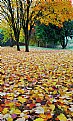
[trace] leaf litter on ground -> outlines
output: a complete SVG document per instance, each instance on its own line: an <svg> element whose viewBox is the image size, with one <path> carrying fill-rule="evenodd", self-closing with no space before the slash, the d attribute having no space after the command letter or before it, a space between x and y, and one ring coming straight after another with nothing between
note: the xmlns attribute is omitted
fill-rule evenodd
<svg viewBox="0 0 73 121"><path fill-rule="evenodd" d="M7 47L9 48L1 48L0 65L1 70L0 71L0 120L5 121L72 121L73 113L73 101L72 103L73 95L73 51L65 50L33 50L33 49L28 53L24 52L22 48L20 52L16 52L15 48L11 48Z"/></svg>

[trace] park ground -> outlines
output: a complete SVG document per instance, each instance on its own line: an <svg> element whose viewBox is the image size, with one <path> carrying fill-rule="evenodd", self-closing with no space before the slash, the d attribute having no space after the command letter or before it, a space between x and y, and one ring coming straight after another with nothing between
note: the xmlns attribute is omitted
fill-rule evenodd
<svg viewBox="0 0 73 121"><path fill-rule="evenodd" d="M73 50L69 50L65 49L66 50L59 49L55 50L49 49L51 50L31 48L29 52L25 52L24 48L22 48L20 52L16 51L16 47L11 48L9 47L0 47L0 121L72 121L73 113L73 101L72 103L73 95L72 97L73 91Z"/></svg>

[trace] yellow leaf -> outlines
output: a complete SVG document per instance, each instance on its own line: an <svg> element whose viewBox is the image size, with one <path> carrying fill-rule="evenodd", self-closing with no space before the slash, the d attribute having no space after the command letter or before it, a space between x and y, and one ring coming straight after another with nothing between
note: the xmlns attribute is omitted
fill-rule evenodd
<svg viewBox="0 0 73 121"><path fill-rule="evenodd" d="M11 101L8 105L11 107L15 106L14 105L13 101L12 103Z"/></svg>
<svg viewBox="0 0 73 121"><path fill-rule="evenodd" d="M61 121L67 121L67 119L64 114L61 113L59 116L56 117Z"/></svg>
<svg viewBox="0 0 73 121"><path fill-rule="evenodd" d="M2 112L4 114L6 114L8 112L8 108L4 108Z"/></svg>
<svg viewBox="0 0 73 121"><path fill-rule="evenodd" d="M53 104L52 105L51 103L50 108L52 111L55 109L55 105Z"/></svg>
<svg viewBox="0 0 73 121"><path fill-rule="evenodd" d="M46 115L44 114L40 114L40 117L44 119L46 118Z"/></svg>
<svg viewBox="0 0 73 121"><path fill-rule="evenodd" d="M13 97L8 97L8 99L13 100Z"/></svg>
<svg viewBox="0 0 73 121"><path fill-rule="evenodd" d="M24 94L24 90L18 90L18 92Z"/></svg>
<svg viewBox="0 0 73 121"><path fill-rule="evenodd" d="M71 112L72 117L73 116L73 112Z"/></svg>
<svg viewBox="0 0 73 121"><path fill-rule="evenodd" d="M18 114L20 114L22 112L18 109L16 109L16 111L15 109L13 113Z"/></svg>
<svg viewBox="0 0 73 121"><path fill-rule="evenodd" d="M54 87L55 86L57 82L53 82Z"/></svg>
<svg viewBox="0 0 73 121"><path fill-rule="evenodd" d="M14 106L12 109L11 107L10 114L14 114L13 113L15 110Z"/></svg>
<svg viewBox="0 0 73 121"><path fill-rule="evenodd" d="M1 85L4 84L4 83L1 79L0 82Z"/></svg>
<svg viewBox="0 0 73 121"><path fill-rule="evenodd" d="M57 90L54 90L53 94L57 94Z"/></svg>
<svg viewBox="0 0 73 121"><path fill-rule="evenodd" d="M21 97L18 97L18 101L22 102L20 103L26 102L26 99Z"/></svg>
<svg viewBox="0 0 73 121"><path fill-rule="evenodd" d="M44 121L44 119L40 118L38 118L33 121Z"/></svg>
<svg viewBox="0 0 73 121"><path fill-rule="evenodd" d="M30 30L30 25L28 25L28 30Z"/></svg>
<svg viewBox="0 0 73 121"><path fill-rule="evenodd" d="M16 87L18 87L17 83L14 87L18 88Z"/></svg>
<svg viewBox="0 0 73 121"><path fill-rule="evenodd" d="M47 112L48 108L49 107L43 106L44 112Z"/></svg>
<svg viewBox="0 0 73 121"><path fill-rule="evenodd" d="M8 117L7 121L13 121L13 119L9 117Z"/></svg>

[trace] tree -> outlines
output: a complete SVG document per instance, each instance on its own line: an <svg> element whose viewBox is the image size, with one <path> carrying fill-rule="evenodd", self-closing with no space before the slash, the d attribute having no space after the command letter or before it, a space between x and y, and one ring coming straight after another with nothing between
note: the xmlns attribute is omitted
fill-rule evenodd
<svg viewBox="0 0 73 121"><path fill-rule="evenodd" d="M61 45L63 49L67 46L68 42L68 37L70 37L72 33L71 33L73 29L73 21L66 21L63 23L63 27L59 28L59 27L50 23L49 25L41 24L40 23L36 25L38 26L35 27L35 33L37 40L41 40L43 44L44 43L46 47L46 43L47 43L48 47L50 43L50 47L55 47L55 45L60 44L61 44Z"/></svg>
<svg viewBox="0 0 73 121"><path fill-rule="evenodd" d="M50 23L49 25L41 24L40 24L35 27L36 31L35 34L37 39L40 40L41 40L45 47L55 47L59 41L59 35L60 37L59 33L59 29L61 29L57 26Z"/></svg>
<svg viewBox="0 0 73 121"><path fill-rule="evenodd" d="M25 43L25 36L22 28L21 28L19 40L19 42Z"/></svg>
<svg viewBox="0 0 73 121"><path fill-rule="evenodd" d="M34 26L36 15L37 17L37 13L35 16L35 12L33 8L37 5L37 1L39 0L35 1L37 0L33 1L35 0L19 0L21 13L22 17L21 15L22 19L22 27L24 32L25 38L25 44L26 48L25 51L28 52L29 52L29 40L33 26ZM30 27L29 28L29 26L30 26Z"/></svg>
<svg viewBox="0 0 73 121"><path fill-rule="evenodd" d="M35 13L37 13L37 17L36 19L40 21L40 22L45 24L47 25L51 23L51 24L56 26L52 26L57 28L54 29L58 30L57 29L61 31L59 32L61 36L58 36L58 38L60 41L63 48L65 48L67 46L68 40L67 40L65 44L65 39L64 39L66 35L66 30L65 32L64 24L62 24L66 21L70 21L73 20L73 8L72 4L70 0L40 0L42 1L38 4L39 5L34 8ZM55 37L55 33L57 31L52 31L54 32L51 32L48 34L52 33L50 37L52 38L52 34L53 35L54 35L53 37ZM55 27L58 26L59 28Z"/></svg>
<svg viewBox="0 0 73 121"><path fill-rule="evenodd" d="M37 47L42 46L46 47L46 42L47 44L48 39L46 31L47 28L45 24L38 24L37 26L36 24L35 30L35 34L38 45L39 46Z"/></svg>
<svg viewBox="0 0 73 121"><path fill-rule="evenodd" d="M41 2L39 2L37 6L34 7L35 15L37 13L38 14L37 19L38 20L40 20L40 22L46 24L47 26L50 22L51 23L55 25L61 27L63 27L63 23L64 21L73 20L73 8L72 4L70 0L41 0Z"/></svg>
<svg viewBox="0 0 73 121"><path fill-rule="evenodd" d="M63 49L66 48L66 47L68 43L68 37L71 37L71 33L72 35L71 31L73 30L73 21L66 21L63 23L63 27L59 30L61 30L60 33L60 41Z"/></svg>
<svg viewBox="0 0 73 121"><path fill-rule="evenodd" d="M19 4L18 0L2 0L1 3L1 14L3 17L8 23L11 29L12 28L13 29L16 42L17 42L17 50L20 51L19 44L19 38L21 26L21 16Z"/></svg>
<svg viewBox="0 0 73 121"><path fill-rule="evenodd" d="M24 31L25 37L26 50L28 53L29 49L28 46L29 44L29 40L32 28L38 19L41 23L43 23L49 25L47 24L52 23L54 25L58 26L59 28L63 27L64 20L65 21L72 20L73 18L73 8L70 0L34 0L36 1L32 0L19 0L20 2L20 6L21 10L20 8L22 15L22 26ZM52 32L51 36L53 40L53 35L55 37L55 31L53 31L53 34ZM28 26L30 25L30 30L28 30ZM54 40L55 43L55 38ZM43 39L43 36L42 37Z"/></svg>
<svg viewBox="0 0 73 121"><path fill-rule="evenodd" d="M2 12L4 17L10 24L10 28L11 26L14 32L14 35L17 42L17 50L20 50L19 45L19 38L21 26L23 28L25 37L25 42L26 50L24 51L29 52L29 40L31 33L32 28L34 25L35 18L37 15L34 16L35 12L34 13L33 7L37 5L36 3L38 2L35 0L36 1L32 0L2 0L1 9L1 14ZM30 25L30 30L28 29L29 27Z"/></svg>
<svg viewBox="0 0 73 121"><path fill-rule="evenodd" d="M13 46L13 41L14 37L13 30L9 25L7 21L3 20L2 19L0 26L0 27L2 30L2 32L1 32L3 36L3 40L2 38L1 42L4 43L9 39L10 39L10 46Z"/></svg>

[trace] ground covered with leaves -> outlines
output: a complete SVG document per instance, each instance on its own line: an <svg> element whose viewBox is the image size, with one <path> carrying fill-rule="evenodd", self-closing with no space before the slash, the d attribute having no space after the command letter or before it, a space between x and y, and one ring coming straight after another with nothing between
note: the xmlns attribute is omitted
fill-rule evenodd
<svg viewBox="0 0 73 121"><path fill-rule="evenodd" d="M72 102L73 96L73 51L65 50L35 50L33 49L29 51L31 52L25 52L24 48L19 52L16 51L16 48L11 48L7 47L5 48L0 48L0 121L72 121L73 113L73 100Z"/></svg>

